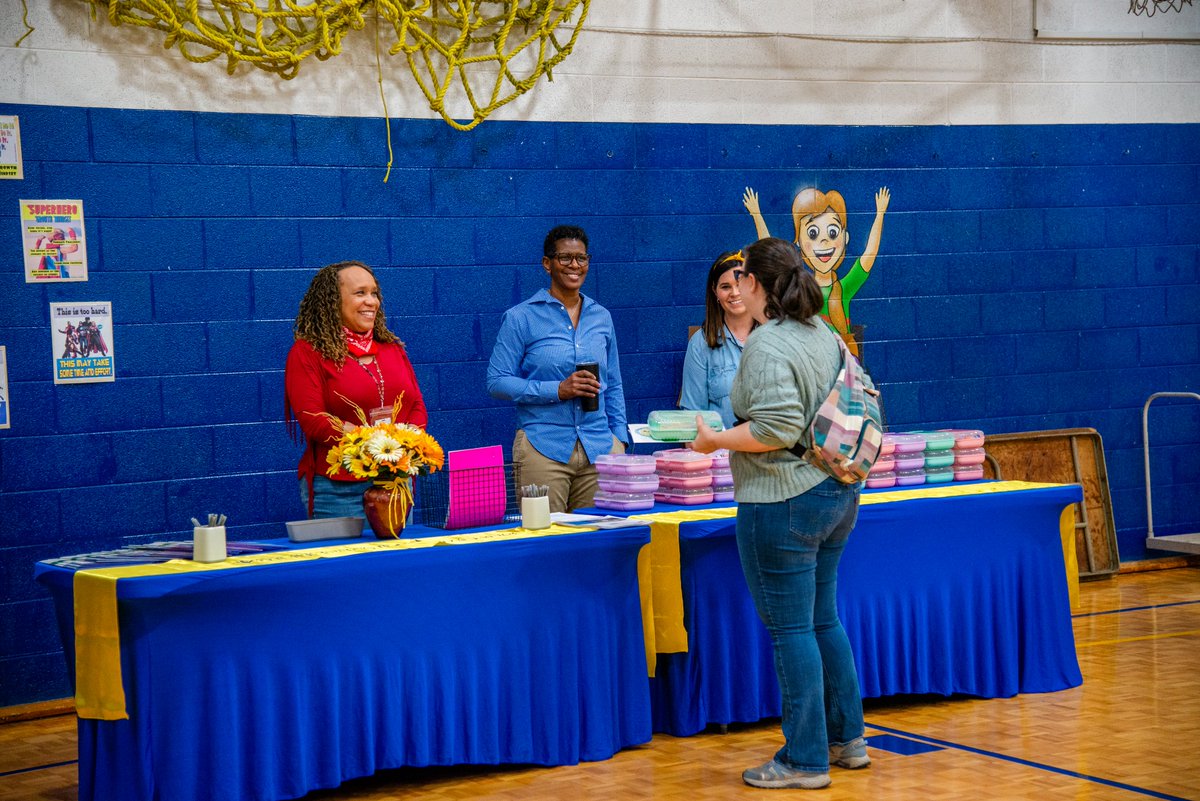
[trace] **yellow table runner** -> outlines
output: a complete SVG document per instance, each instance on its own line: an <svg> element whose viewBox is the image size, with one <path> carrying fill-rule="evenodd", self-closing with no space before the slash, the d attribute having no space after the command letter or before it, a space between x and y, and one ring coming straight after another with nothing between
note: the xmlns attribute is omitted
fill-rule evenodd
<svg viewBox="0 0 1200 801"><path fill-rule="evenodd" d="M219 563L206 564L185 560L173 560L161 563L78 570L74 576L74 607L76 686L76 708L79 717L106 720L128 719L122 682L116 584L122 578L177 575L333 558L363 554L495 541L514 540L595 531L586 527L554 525L546 529L532 530L519 528L473 533L360 543L236 556ZM648 610L643 608L643 618L648 618Z"/></svg>
<svg viewBox="0 0 1200 801"><path fill-rule="evenodd" d="M549 536L593 530L586 528L556 525L544 530L513 529L398 540L378 541L232 557L220 563L203 564L181 559L164 563L79 570L74 577L75 643L76 651L76 706L79 717L107 720L127 719L120 667L120 642L117 618L116 581L121 578L196 573L377 552ZM638 569L648 673L653 677L657 653L687 652L688 642L684 620L679 551L679 526L685 522L735 517L737 506L644 514L632 518L651 527L651 543L639 552ZM1056 487L1060 484L1013 481L1001 481L984 484L951 484L862 494L861 505L930 498L953 497ZM1078 584L1074 529L1074 505L1068 505L1059 520L1072 609L1078 606Z"/></svg>
<svg viewBox="0 0 1200 801"><path fill-rule="evenodd" d="M649 565L639 564L639 570L646 575L641 584L643 613L648 654L687 652L688 636L684 621L679 552L679 528L681 523L735 517L737 506L642 514L630 518L650 523L652 543L642 552ZM867 505L922 499L966 496L1056 487L1061 484L1018 481L999 481L986 484L947 484L862 494L860 504ZM1060 532L1073 610L1078 605L1078 585L1074 530L1074 505L1068 505L1060 519ZM650 661L650 675L654 676L654 664Z"/></svg>

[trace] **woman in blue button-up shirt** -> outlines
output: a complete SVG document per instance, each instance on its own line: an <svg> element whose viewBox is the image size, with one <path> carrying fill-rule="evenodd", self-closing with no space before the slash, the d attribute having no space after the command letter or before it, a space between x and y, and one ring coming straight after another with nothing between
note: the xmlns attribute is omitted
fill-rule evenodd
<svg viewBox="0 0 1200 801"><path fill-rule="evenodd" d="M608 310L580 292L590 264L587 234L576 226L557 226L545 238L542 264L551 286L505 312L487 371L487 388L493 397L516 402L518 429L512 448L519 483L548 485L551 512L591 506L597 486L596 457L623 450L627 434L626 415L614 327ZM583 411L580 398L597 398L598 411ZM599 365L599 378L575 366L590 362Z"/></svg>
<svg viewBox="0 0 1200 801"><path fill-rule="evenodd" d="M689 340L685 358L680 408L694 410L713 410L719 413L726 428L731 428L735 421L730 399L730 390L741 359L743 345L755 323L743 303L733 272L743 266L742 252L722 253L709 269L706 292L706 313L703 327L695 332Z"/></svg>

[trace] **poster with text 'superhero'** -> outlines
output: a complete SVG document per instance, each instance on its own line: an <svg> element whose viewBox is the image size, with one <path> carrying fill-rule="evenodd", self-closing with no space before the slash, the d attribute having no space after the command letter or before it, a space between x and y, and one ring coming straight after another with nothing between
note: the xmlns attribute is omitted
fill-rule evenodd
<svg viewBox="0 0 1200 801"><path fill-rule="evenodd" d="M112 331L111 302L68 302L50 304L54 375L55 384L105 382L112 382L115 378L115 361Z"/></svg>
<svg viewBox="0 0 1200 801"><path fill-rule="evenodd" d="M81 200L25 200L20 200L23 250L26 283L73 281L87 281L88 274L84 227L83 205Z"/></svg>

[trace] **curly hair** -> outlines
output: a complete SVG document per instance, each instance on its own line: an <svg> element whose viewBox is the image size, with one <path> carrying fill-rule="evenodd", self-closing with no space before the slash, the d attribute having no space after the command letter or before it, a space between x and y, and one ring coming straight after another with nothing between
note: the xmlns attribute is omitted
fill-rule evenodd
<svg viewBox="0 0 1200 801"><path fill-rule="evenodd" d="M349 354L343 332L343 323L341 315L340 271L349 267L360 267L375 277L370 267L358 261L346 261L328 265L320 269L313 278L301 301L294 326L294 339L307 341L324 357L342 365ZM403 343L387 328L383 305L383 296L380 290L380 306L374 321L374 339L382 343L398 342L403 348Z"/></svg>

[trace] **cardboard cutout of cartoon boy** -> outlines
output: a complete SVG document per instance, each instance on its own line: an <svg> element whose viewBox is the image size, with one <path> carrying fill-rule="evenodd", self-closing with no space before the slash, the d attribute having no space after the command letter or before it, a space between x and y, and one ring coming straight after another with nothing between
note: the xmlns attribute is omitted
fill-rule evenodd
<svg viewBox="0 0 1200 801"><path fill-rule="evenodd" d="M874 264L882 233L883 219L890 200L888 187L881 187L875 195L876 213L865 249L845 277L839 278L837 271L844 259L849 236L846 226L846 203L838 191L822 192L814 188L805 188L796 195L792 205L792 214L795 227L795 241L805 262L813 272L825 300L820 316L843 338L852 353L859 355L859 348L851 333L850 302L865 282ZM769 237L770 233L761 214L757 194L748 186L743 196L744 205L753 218L759 239Z"/></svg>

